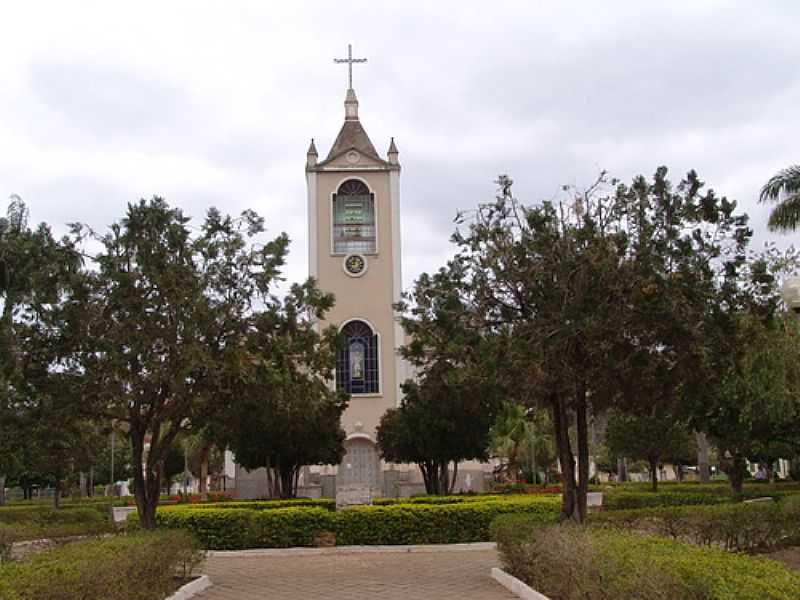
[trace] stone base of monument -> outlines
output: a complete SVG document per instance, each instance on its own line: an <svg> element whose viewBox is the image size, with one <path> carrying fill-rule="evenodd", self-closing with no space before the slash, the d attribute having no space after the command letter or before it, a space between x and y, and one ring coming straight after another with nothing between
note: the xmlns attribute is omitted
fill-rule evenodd
<svg viewBox="0 0 800 600"><path fill-rule="evenodd" d="M491 577L516 596L525 600L550 600L549 598L538 592L520 580L499 568L492 568L491 573Z"/></svg>
<svg viewBox="0 0 800 600"><path fill-rule="evenodd" d="M297 489L297 497L307 498L312 499L320 499L322 496L322 486L319 484L308 484L310 485L299 486Z"/></svg>
<svg viewBox="0 0 800 600"><path fill-rule="evenodd" d="M394 484L396 491L396 496L400 498L405 498L417 495L422 495L426 493L426 489L424 483L416 482L399 481Z"/></svg>
<svg viewBox="0 0 800 600"><path fill-rule="evenodd" d="M372 505L372 498L376 496L372 487L368 485L351 484L347 485L338 486L336 490L336 509L345 508L353 506Z"/></svg>

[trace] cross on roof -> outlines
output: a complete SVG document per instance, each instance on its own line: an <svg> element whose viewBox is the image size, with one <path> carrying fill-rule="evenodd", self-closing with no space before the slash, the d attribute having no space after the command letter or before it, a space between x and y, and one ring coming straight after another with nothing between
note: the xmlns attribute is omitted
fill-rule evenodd
<svg viewBox="0 0 800 600"><path fill-rule="evenodd" d="M348 70L349 84L348 89L353 89L352 80L352 67L353 63L363 63L367 62L367 58L354 59L352 56L352 48L351 44L348 44L348 58L344 59L333 59L335 63L348 63Z"/></svg>

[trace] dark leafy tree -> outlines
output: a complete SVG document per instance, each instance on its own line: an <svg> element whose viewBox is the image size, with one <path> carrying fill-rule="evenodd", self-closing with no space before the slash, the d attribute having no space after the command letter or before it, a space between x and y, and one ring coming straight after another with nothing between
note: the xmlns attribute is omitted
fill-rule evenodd
<svg viewBox="0 0 800 600"><path fill-rule="evenodd" d="M386 412L376 432L383 459L392 462L418 464L429 494L451 493L456 480L458 463L465 460L484 460L488 459L489 431L500 405L500 390L495 384L496 359L502 346L499 342L500 336L488 334L476 326L476 314L466 301L462 289L463 272L458 263L452 263L432 276L424 273L415 284L414 288L397 307L402 314L401 323L410 341L401 348L401 354L416 368L417 380L403 383L404 398L401 407Z"/></svg>
<svg viewBox="0 0 800 600"><path fill-rule="evenodd" d="M421 470L427 493L439 495L452 493L457 477L458 463L465 460L488 460L488 435L496 409L488 396L479 389L447 380L447 375L438 375L434 370L418 382L407 382L403 386L404 397L400 408L388 410L381 419L377 433L378 444L384 461L398 463L416 463Z"/></svg>
<svg viewBox="0 0 800 600"><path fill-rule="evenodd" d="M734 495L741 493L743 480L746 474L746 461L773 463L779 457L790 457L800 451L800 333L795 316L784 312L770 315L736 311L717 315L719 328L715 337L713 361L716 370L702 401L696 405L696 417L704 427L719 450L721 465L729 477Z"/></svg>
<svg viewBox="0 0 800 600"><path fill-rule="evenodd" d="M750 239L745 217L735 214L736 204L707 190L693 171L676 188L668 181L666 168L659 168L651 181L638 176L629 187L602 176L588 190L578 193L571 189L565 199L527 208L512 196L510 179L501 176L497 200L459 219L468 226L453 237L461 249L455 261L462 265L466 290L485 330L503 331L511 343L502 363L508 369L509 395L526 404L546 406L551 412L563 482L562 519L584 520L589 473L588 423L591 415L613 405L636 411L655 402L667 409L678 404L699 356L704 354L702 326L708 306L716 301L717 269L738 258ZM575 449L570 431L575 426Z"/></svg>
<svg viewBox="0 0 800 600"><path fill-rule="evenodd" d="M27 209L18 197L11 203L7 219L0 219L0 296L4 302L0 325L0 473L12 468L22 473L33 472L52 477L56 490L54 497L57 506L65 477L77 462L85 463L91 448L87 432L91 430L90 416L82 400L79 383L81 371L74 359L75 333L83 319L82 302L87 288L80 257L70 240L55 240L46 224L32 231L27 224Z"/></svg>
<svg viewBox="0 0 800 600"><path fill-rule="evenodd" d="M301 285L294 285L283 301L272 299L266 307L254 316L245 342L247 369L242 379L236 386L237 403L226 413L224 438L239 464L250 470L265 467L270 495L274 497L289 498L295 497L300 470L304 465L323 464L338 464L344 454L344 431L339 422L349 400L346 394L332 390L328 384L333 375L337 334L333 327L318 333L316 324L332 306L333 297L318 290L312 279Z"/></svg>
<svg viewBox="0 0 800 600"><path fill-rule="evenodd" d="M683 461L690 460L694 452L693 435L685 423L674 419L671 415L661 415L654 413L648 416L640 416L613 411L609 416L606 432L606 441L610 454L616 456L623 456L636 460L647 461L653 492L658 490L658 470L661 463L679 459Z"/></svg>
<svg viewBox="0 0 800 600"><path fill-rule="evenodd" d="M94 471L94 481L96 485L112 485L119 481L128 481L132 476L132 453L130 441L125 436L124 432L116 431L112 437L110 430L101 430L102 437L97 449L93 465ZM112 438L113 440L113 461L114 465L113 478L111 473L112 453Z"/></svg>
<svg viewBox="0 0 800 600"><path fill-rule="evenodd" d="M253 305L268 293L283 262L289 240L284 234L261 246L248 240L263 231L263 220L248 210L237 220L210 210L200 232L193 234L183 213L158 198L129 205L126 218L112 225L108 233L98 237L104 249L97 257L93 294L89 303L90 316L81 357L86 376L86 394L100 414L125 426L132 446L133 480L140 522L145 529L154 527L165 462L178 435L211 420L234 400L232 383L240 378L243 350ZM76 235L92 234L85 227L74 226Z"/></svg>

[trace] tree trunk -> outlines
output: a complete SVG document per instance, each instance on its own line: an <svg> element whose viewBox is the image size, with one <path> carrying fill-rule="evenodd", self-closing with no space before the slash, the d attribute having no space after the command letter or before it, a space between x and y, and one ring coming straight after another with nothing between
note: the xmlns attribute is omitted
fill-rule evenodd
<svg viewBox="0 0 800 600"><path fill-rule="evenodd" d="M617 459L618 482L623 483L628 481L627 463L625 457L621 457Z"/></svg>
<svg viewBox="0 0 800 600"><path fill-rule="evenodd" d="M452 477L448 486L447 491L448 494L452 494L454 490L454 487L456 483L458 472L458 462L453 460L453 472Z"/></svg>
<svg viewBox="0 0 800 600"><path fill-rule="evenodd" d="M741 495L743 491L743 483L746 472L746 460L740 455L736 455L728 462L727 469L727 474L729 478L733 495Z"/></svg>
<svg viewBox="0 0 800 600"><path fill-rule="evenodd" d="M588 431L588 412L585 383L579 380L576 392L576 413L577 429L578 463L577 506L580 521L584 522L587 516L587 497L589 481L589 454Z"/></svg>
<svg viewBox="0 0 800 600"><path fill-rule="evenodd" d="M0 475L0 506L4 506L6 504L5 487L5 483L6 479L5 475Z"/></svg>
<svg viewBox="0 0 800 600"><path fill-rule="evenodd" d="M149 530L156 529L156 509L159 501L161 477L160 471L163 467L163 461L155 461L152 445L145 464L144 455L144 433L131 428L132 455L134 487L135 497L140 523L143 528Z"/></svg>
<svg viewBox="0 0 800 600"><path fill-rule="evenodd" d="M562 486L562 506L559 518L561 522L569 520L580 521L580 515L577 508L577 494L575 478L576 465L569 438L569 421L565 404L560 396L554 396L551 402L558 458L561 470Z"/></svg>
<svg viewBox="0 0 800 600"><path fill-rule="evenodd" d="M709 454L709 443L705 434L700 431L696 432L697 455L699 478L701 483L709 483L711 479L710 475Z"/></svg>
<svg viewBox="0 0 800 600"><path fill-rule="evenodd" d="M295 490L294 486L295 478L295 466L283 466L280 470L279 474L280 480L280 495L281 499L289 499L295 497Z"/></svg>
<svg viewBox="0 0 800 600"><path fill-rule="evenodd" d="M60 498L62 483L61 477L58 475L56 475L54 494L53 501L53 505L54 509L58 509L60 504Z"/></svg>
<svg viewBox="0 0 800 600"><path fill-rule="evenodd" d="M417 464L421 472L427 495L431 493L430 466L426 463L422 462Z"/></svg>
<svg viewBox="0 0 800 600"><path fill-rule="evenodd" d="M649 462L650 473L651 477L652 491L657 493L658 489L658 461L651 459Z"/></svg>
<svg viewBox="0 0 800 600"><path fill-rule="evenodd" d="M774 468L774 463L767 463L765 466L767 481L770 484L774 484L775 480L774 475L775 475Z"/></svg>

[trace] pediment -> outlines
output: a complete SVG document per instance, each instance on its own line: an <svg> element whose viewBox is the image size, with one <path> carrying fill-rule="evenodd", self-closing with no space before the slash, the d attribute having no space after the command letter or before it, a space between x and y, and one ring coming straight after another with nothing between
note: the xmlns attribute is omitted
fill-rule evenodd
<svg viewBox="0 0 800 600"><path fill-rule="evenodd" d="M358 147L351 146L330 157L316 166L341 169L352 169L356 170L366 168L373 168L380 167L384 168L389 167L389 162L364 154Z"/></svg>

